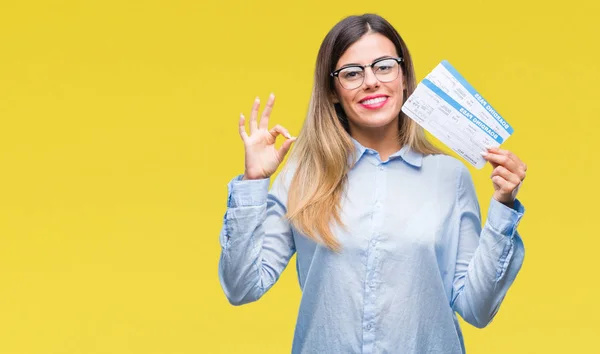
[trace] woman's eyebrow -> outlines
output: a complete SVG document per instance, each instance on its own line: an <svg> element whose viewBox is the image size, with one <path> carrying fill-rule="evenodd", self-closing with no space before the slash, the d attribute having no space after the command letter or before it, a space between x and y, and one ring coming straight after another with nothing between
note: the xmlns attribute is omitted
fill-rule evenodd
<svg viewBox="0 0 600 354"><path fill-rule="evenodd" d="M343 65L339 68L343 68L349 66L362 66L362 64L358 63L348 63ZM379 57L371 61L371 63L381 59L394 57L391 55L385 55L380 57Z"/></svg>

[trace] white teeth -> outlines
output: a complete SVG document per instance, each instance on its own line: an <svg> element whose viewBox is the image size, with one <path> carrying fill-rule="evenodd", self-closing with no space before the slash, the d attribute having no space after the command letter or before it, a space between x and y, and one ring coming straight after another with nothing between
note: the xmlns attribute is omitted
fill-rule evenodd
<svg viewBox="0 0 600 354"><path fill-rule="evenodd" d="M372 105L383 102L383 101L387 100L387 97L377 97L379 98L370 99L365 101L361 101L362 104L368 105Z"/></svg>

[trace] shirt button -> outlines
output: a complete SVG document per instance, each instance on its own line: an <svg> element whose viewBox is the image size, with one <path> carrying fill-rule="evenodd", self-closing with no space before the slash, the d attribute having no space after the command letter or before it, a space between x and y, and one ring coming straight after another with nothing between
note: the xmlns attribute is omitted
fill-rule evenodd
<svg viewBox="0 0 600 354"><path fill-rule="evenodd" d="M372 328L372 324L368 324L366 328L366 329L370 331Z"/></svg>
<svg viewBox="0 0 600 354"><path fill-rule="evenodd" d="M381 166L378 168L382 171L385 169L383 168L385 167Z"/></svg>

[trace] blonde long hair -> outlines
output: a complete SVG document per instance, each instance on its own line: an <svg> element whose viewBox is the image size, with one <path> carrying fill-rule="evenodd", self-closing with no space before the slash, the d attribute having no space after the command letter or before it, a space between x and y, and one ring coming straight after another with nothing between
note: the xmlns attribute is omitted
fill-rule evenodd
<svg viewBox="0 0 600 354"><path fill-rule="evenodd" d="M368 33L380 33L392 41L399 55L403 58L402 69L406 81L405 100L415 90L416 82L412 60L404 41L389 22L376 14L366 14L359 16L351 16L344 19L334 26L326 36L321 45L317 57L313 88L309 105L308 114L290 157L295 163L296 169L289 188L287 217L293 226L305 235L335 251L340 251L340 244L331 231L330 223L335 222L344 228L340 216L341 198L347 183L347 177L355 158L355 148L348 132L348 122L342 107L332 101L335 90L333 79L329 74L334 70L338 60L348 47ZM427 140L422 128L400 111L399 124L399 141L401 146L408 145L412 150L425 154L443 153Z"/></svg>

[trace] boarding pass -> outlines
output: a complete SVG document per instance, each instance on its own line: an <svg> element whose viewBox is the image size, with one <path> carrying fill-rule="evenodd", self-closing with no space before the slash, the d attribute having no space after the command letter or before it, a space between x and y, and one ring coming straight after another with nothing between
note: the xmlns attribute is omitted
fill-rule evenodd
<svg viewBox="0 0 600 354"><path fill-rule="evenodd" d="M486 161L480 153L485 151L487 147L496 147L500 145L510 137L514 131L512 127L503 118L464 78L448 61L444 60L429 73L418 85L416 89L403 106L402 111L438 139L478 169L484 168Z"/></svg>

